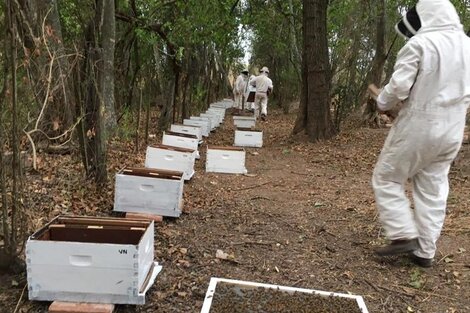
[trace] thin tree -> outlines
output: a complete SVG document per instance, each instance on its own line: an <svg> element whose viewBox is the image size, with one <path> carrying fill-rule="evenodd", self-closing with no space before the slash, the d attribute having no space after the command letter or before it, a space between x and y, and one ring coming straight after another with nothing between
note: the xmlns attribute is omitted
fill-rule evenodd
<svg viewBox="0 0 470 313"><path fill-rule="evenodd" d="M11 139L10 143L12 150L11 173L10 201L8 201L7 192L6 175L5 171L7 167L3 163L3 151L4 141L2 136L0 152L2 155L0 166L3 167L0 173L0 186L2 210L2 220L4 244L3 250L0 246L0 268L11 267L19 264L18 253L18 248L21 243L20 237L22 234L23 218L21 201L20 197L21 181L19 127L18 112L17 71L17 40L16 13L10 0L5 4L5 16L7 21L6 36L5 50L10 68L10 76L5 69L6 79L11 78L10 84L4 83L4 92L8 85L11 111ZM4 105L0 105L1 110L0 114L3 114ZM10 203L10 211L7 210ZM8 220L8 213L10 213L10 217Z"/></svg>
<svg viewBox="0 0 470 313"><path fill-rule="evenodd" d="M361 92L359 96L360 103L364 103L367 102L363 115L364 121L370 123L380 126L380 119L375 105L375 101L371 101L367 99L367 86L372 83L378 86L381 85L384 68L387 59L386 42L386 5L385 0L378 0L376 3L376 10L377 14L376 19L376 40L375 55L372 63L372 67L367 76L361 89Z"/></svg>
<svg viewBox="0 0 470 313"><path fill-rule="evenodd" d="M302 88L300 108L293 133L296 134L305 131L311 141L317 141L331 138L337 133L331 119L330 106L330 99L331 77L329 58L327 34L327 16L328 0L303 0L303 47L302 70Z"/></svg>
<svg viewBox="0 0 470 313"><path fill-rule="evenodd" d="M85 121L86 137L81 140L84 159L84 165L87 166L87 174L93 174L98 185L103 186L107 181L107 142L108 138L115 128L116 124L116 120L114 106L114 73L115 27L114 0L96 0L96 12L94 17L88 26L85 35L85 55L83 84L84 84Z"/></svg>

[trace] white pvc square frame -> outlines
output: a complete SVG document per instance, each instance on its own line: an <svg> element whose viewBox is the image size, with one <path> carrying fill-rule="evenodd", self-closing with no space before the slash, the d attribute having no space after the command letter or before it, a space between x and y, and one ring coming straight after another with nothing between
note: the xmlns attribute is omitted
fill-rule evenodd
<svg viewBox="0 0 470 313"><path fill-rule="evenodd" d="M337 297L353 299L357 302L359 309L364 313L369 313L362 296L351 295L331 292L321 291L311 289L307 289L291 287L275 285L235 280L219 278L212 277L210 281L208 289L206 293L205 299L200 313L210 313L213 298L216 291L217 282L223 283L230 284L244 288L256 288L261 287L269 289L274 289L290 293L298 292L314 294L315 295L327 297Z"/></svg>

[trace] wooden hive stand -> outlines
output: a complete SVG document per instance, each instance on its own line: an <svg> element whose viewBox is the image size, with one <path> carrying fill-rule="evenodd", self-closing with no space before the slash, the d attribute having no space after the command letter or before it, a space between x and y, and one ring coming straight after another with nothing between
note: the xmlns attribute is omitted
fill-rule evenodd
<svg viewBox="0 0 470 313"><path fill-rule="evenodd" d="M146 213L141 213L127 212L125 216L128 219L139 219L152 220L157 223L158 222L162 222L163 220L163 216L159 215L155 215Z"/></svg>
<svg viewBox="0 0 470 313"><path fill-rule="evenodd" d="M63 302L58 301L54 301L49 307L48 312L51 313L110 313L114 312L114 304L107 304L85 303Z"/></svg>

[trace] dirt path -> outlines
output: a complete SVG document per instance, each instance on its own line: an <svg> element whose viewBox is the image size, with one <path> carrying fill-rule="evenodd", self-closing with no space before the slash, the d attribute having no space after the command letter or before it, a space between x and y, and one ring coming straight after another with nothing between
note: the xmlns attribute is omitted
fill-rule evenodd
<svg viewBox="0 0 470 313"><path fill-rule="evenodd" d="M210 277L214 276L363 295L370 312L470 312L470 210L469 158L459 161L452 174L452 191L449 201L449 210L444 233L439 243L438 264L433 269L421 270L402 258L393 258L385 262L373 256L373 248L385 242L377 218L370 183L372 169L386 134L385 130L359 129L345 132L331 142L316 144L295 142L289 137L294 117L274 112L268 122L260 125L264 130L265 146L261 149L247 149L247 166L250 176L204 174L205 151L203 147L195 178L185 185L185 205L192 211L176 220L167 220L156 228L156 258L163 266L163 271L147 297L147 304L141 307L121 306L117 312L199 312ZM106 194L90 196L84 186L83 190L70 190L71 213L107 215L111 209L112 189ZM0 300L15 305L24 283L24 277L3 276L5 283L0 291ZM209 138L208 143L233 145L232 118L227 116L225 124ZM127 165L143 164L143 153L133 158L120 145L111 158L124 160ZM42 312L47 306L28 302L22 304L25 312ZM232 256L231 260L216 259L218 248ZM68 160L64 164L78 170L75 160ZM18 280L19 285L15 287L8 286L12 278ZM58 213L49 208L46 219ZM73 184L73 174L62 188ZM52 173L52 188L59 175ZM114 168L125 165L119 162Z"/></svg>

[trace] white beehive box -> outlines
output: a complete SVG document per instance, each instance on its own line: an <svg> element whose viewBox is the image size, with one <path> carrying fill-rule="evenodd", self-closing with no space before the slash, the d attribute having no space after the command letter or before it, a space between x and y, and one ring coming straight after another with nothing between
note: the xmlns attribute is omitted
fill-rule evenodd
<svg viewBox="0 0 470 313"><path fill-rule="evenodd" d="M218 107L214 107L210 106L207 110L206 112L212 112L216 113L222 117L222 119L224 118L226 113L226 109Z"/></svg>
<svg viewBox="0 0 470 313"><path fill-rule="evenodd" d="M224 99L220 102L224 104L226 108L232 108L234 104L234 101L231 99L226 98Z"/></svg>
<svg viewBox="0 0 470 313"><path fill-rule="evenodd" d="M235 131L235 139L234 144L235 146L248 147L262 147L263 143L263 132L259 130L256 130L248 128L248 129L244 128L240 128Z"/></svg>
<svg viewBox="0 0 470 313"><path fill-rule="evenodd" d="M162 144L164 145L178 147L193 150L196 159L200 158L199 150L198 152L199 141L195 135L184 134L168 131L163 133Z"/></svg>
<svg viewBox="0 0 470 313"><path fill-rule="evenodd" d="M203 117L191 116L190 119L193 120L207 121L210 132L211 131L215 129L215 125L212 124L211 118L207 117Z"/></svg>
<svg viewBox="0 0 470 313"><path fill-rule="evenodd" d="M230 147L208 146L206 162L206 172L230 173L231 174L246 174L247 170L245 167L245 152L244 148Z"/></svg>
<svg viewBox="0 0 470 313"><path fill-rule="evenodd" d="M233 107L233 102L234 104L233 100L228 100L226 101L219 101L212 104L214 106L220 106L226 109L229 109Z"/></svg>
<svg viewBox="0 0 470 313"><path fill-rule="evenodd" d="M183 172L157 170L153 169L139 168L129 168L121 171L116 174L114 207L114 211L122 212L145 213L156 215L175 217L179 217L182 211L183 199L183 189L184 183Z"/></svg>
<svg viewBox="0 0 470 313"><path fill-rule="evenodd" d="M154 226L153 221L138 220L128 220L113 218L58 217L29 237L26 244L26 258L29 299L43 301L58 301L127 304L145 304L145 294L152 285L161 268L154 260Z"/></svg>
<svg viewBox="0 0 470 313"><path fill-rule="evenodd" d="M211 112L207 112L209 113L202 113L201 112L200 117L206 117L210 119L211 121L211 125L214 125L214 128L217 128L220 124L220 116L218 114Z"/></svg>
<svg viewBox="0 0 470 313"><path fill-rule="evenodd" d="M217 278L211 278L202 308L200 313L210 313L213 299L217 292L217 285L223 284L231 286L235 289L250 289L261 288L272 289L292 294L297 293L306 293L318 296L334 298L335 297L351 299L351 300L356 302L359 310L363 313L368 313L368 310L365 304L363 297L353 295L337 293L308 289L290 287L268 284L259 283L236 280Z"/></svg>
<svg viewBox="0 0 470 313"><path fill-rule="evenodd" d="M253 116L240 116L234 115L233 118L234 123L235 127L240 128L254 128L256 125L256 118Z"/></svg>
<svg viewBox="0 0 470 313"><path fill-rule="evenodd" d="M202 142L202 128L197 126L193 126L178 124L172 124L170 128L170 131L178 133L188 134L191 135L195 135L199 141L200 142Z"/></svg>
<svg viewBox="0 0 470 313"><path fill-rule="evenodd" d="M226 104L217 103L212 103L211 105L210 103L210 108L212 108L224 110L224 116L226 112L226 110L227 109L225 105Z"/></svg>
<svg viewBox="0 0 470 313"><path fill-rule="evenodd" d="M225 109L214 108L210 108L205 112L208 113L215 113L219 118L219 123L222 123L225 117Z"/></svg>
<svg viewBox="0 0 470 313"><path fill-rule="evenodd" d="M190 119L184 119L183 122L184 125L201 127L202 133L202 134L204 137L208 137L210 133L210 129L208 121L204 120L205 121Z"/></svg>
<svg viewBox="0 0 470 313"><path fill-rule="evenodd" d="M226 110L225 105L217 103L213 103L209 105L209 109L216 109L222 111L224 114L225 116Z"/></svg>
<svg viewBox="0 0 470 313"><path fill-rule="evenodd" d="M164 145L156 145L154 146L148 146L146 152L145 167L157 169L183 172L183 180L190 180L196 171L194 171L195 157L194 150L170 146Z"/></svg>

